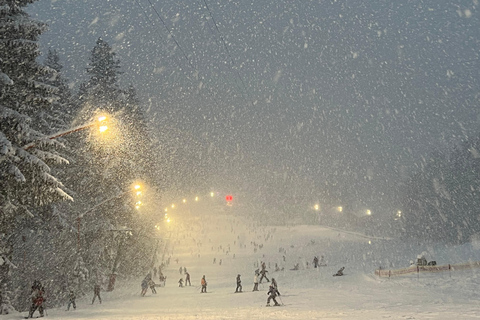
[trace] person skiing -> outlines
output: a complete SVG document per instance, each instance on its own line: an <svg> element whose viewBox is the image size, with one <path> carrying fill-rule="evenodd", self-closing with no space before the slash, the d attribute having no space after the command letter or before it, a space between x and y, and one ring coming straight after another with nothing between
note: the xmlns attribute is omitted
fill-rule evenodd
<svg viewBox="0 0 480 320"><path fill-rule="evenodd" d="M101 305L102 301L100 295L100 289L101 291L100 283L99 285L98 283L94 285L94 296L92 300L92 304L94 304L94 302L97 296L98 296L98 298Z"/></svg>
<svg viewBox="0 0 480 320"><path fill-rule="evenodd" d="M332 275L335 276L343 276L343 271L345 268L346 267L342 267L342 268L338 270L336 274Z"/></svg>
<svg viewBox="0 0 480 320"><path fill-rule="evenodd" d="M273 305L276 306L280 306L280 305L276 300L275 298L280 295L279 291L272 285L270 285L269 290L266 294L270 296L267 299L267 306L270 306L270 300L273 300L275 304Z"/></svg>
<svg viewBox="0 0 480 320"><path fill-rule="evenodd" d="M146 293L148 288L148 281L150 281L146 278L145 277L141 283L141 295L142 297L145 296Z"/></svg>
<svg viewBox="0 0 480 320"><path fill-rule="evenodd" d="M152 292L152 293L156 294L157 293L155 287L155 283L151 278L148 282L148 286L149 286Z"/></svg>
<svg viewBox="0 0 480 320"><path fill-rule="evenodd" d="M267 272L268 274L268 271L267 270L263 268L263 264L262 266L262 270L260 272L261 277L260 278L259 283L262 283L262 280L265 278L267 282L271 282L270 281L266 275Z"/></svg>
<svg viewBox="0 0 480 320"><path fill-rule="evenodd" d="M207 288L207 283L205 277L205 276L204 274L201 280L201 293L206 293L207 291L206 292Z"/></svg>
<svg viewBox="0 0 480 320"><path fill-rule="evenodd" d="M237 284L236 288L235 293L242 292L241 277L240 279L241 275L239 273L236 278L236 284Z"/></svg>
<svg viewBox="0 0 480 320"><path fill-rule="evenodd" d="M178 282L179 283L179 287L183 287L183 278L180 278Z"/></svg>
<svg viewBox="0 0 480 320"><path fill-rule="evenodd" d="M71 305L73 305L73 308L75 311L76 307L76 296L73 290L70 290L69 295L69 300L67 306L67 311L69 311Z"/></svg>
<svg viewBox="0 0 480 320"><path fill-rule="evenodd" d="M318 257L315 256L313 260L314 268L317 268L319 260L318 261Z"/></svg>
<svg viewBox="0 0 480 320"><path fill-rule="evenodd" d="M258 291L258 274L259 276L258 272L255 272L254 281L254 286L252 291Z"/></svg>
<svg viewBox="0 0 480 320"><path fill-rule="evenodd" d="M182 274L183 270L183 269L181 266L179 269L179 273Z"/></svg>
<svg viewBox="0 0 480 320"><path fill-rule="evenodd" d="M273 278L272 277L271 283L272 287L273 285L275 289L278 289L277 283L275 279Z"/></svg>
<svg viewBox="0 0 480 320"><path fill-rule="evenodd" d="M184 267L183 270L184 273L188 272L187 271L186 267Z"/></svg>
<svg viewBox="0 0 480 320"><path fill-rule="evenodd" d="M187 282L190 287L191 285L190 278L190 274L187 272L185 272L186 277L185 280L185 287L187 284Z"/></svg>
<svg viewBox="0 0 480 320"><path fill-rule="evenodd" d="M40 317L44 317L44 313L43 302L45 301L44 294L44 289L40 282L36 280L35 280L33 285L32 288L31 299L32 303L30 308L28 317L26 318L33 318L33 314L38 308L39 314L40 312Z"/></svg>

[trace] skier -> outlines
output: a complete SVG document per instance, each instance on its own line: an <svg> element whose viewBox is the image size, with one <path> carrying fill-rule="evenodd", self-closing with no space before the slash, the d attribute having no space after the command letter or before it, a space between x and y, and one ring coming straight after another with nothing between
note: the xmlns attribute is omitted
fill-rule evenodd
<svg viewBox="0 0 480 320"><path fill-rule="evenodd" d="M179 269L179 273L182 274L183 268L181 266Z"/></svg>
<svg viewBox="0 0 480 320"><path fill-rule="evenodd" d="M345 268L346 267L342 267L342 268L338 270L336 274L332 275L335 276L343 276L343 271Z"/></svg>
<svg viewBox="0 0 480 320"><path fill-rule="evenodd" d="M260 272L261 276L259 282L260 283L262 283L263 278L265 278L267 282L271 282L270 281L266 275L267 272L268 274L268 271L263 268L263 264L262 266L262 270Z"/></svg>
<svg viewBox="0 0 480 320"><path fill-rule="evenodd" d="M272 277L271 283L272 287L273 285L275 289L278 289L277 283L275 279L273 278Z"/></svg>
<svg viewBox="0 0 480 320"><path fill-rule="evenodd" d="M33 318L33 314L38 308L39 314L40 312L40 317L44 317L44 313L43 302L45 301L44 294L44 289L40 282L36 280L35 280L33 285L32 288L31 298L32 302L29 312L29 314L27 318Z"/></svg>
<svg viewBox="0 0 480 320"><path fill-rule="evenodd" d="M317 268L319 260L318 261L318 257L315 256L313 260L314 268Z"/></svg>
<svg viewBox="0 0 480 320"><path fill-rule="evenodd" d="M270 285L269 290L266 294L270 296L267 299L267 306L270 306L270 300L273 300L275 304L274 306L280 306L276 300L277 295L280 296L280 294L278 290L272 285Z"/></svg>
<svg viewBox="0 0 480 320"><path fill-rule="evenodd" d="M191 285L190 278L190 274L187 272L185 272L186 277L185 280L185 287L187 284L187 282L190 287Z"/></svg>
<svg viewBox="0 0 480 320"><path fill-rule="evenodd" d="M222 265L222 259L219 260L219 265Z"/></svg>
<svg viewBox="0 0 480 320"><path fill-rule="evenodd" d="M141 283L141 289L142 287L141 294L142 297L145 296L146 293L148 288L148 281L150 281L146 278L145 277Z"/></svg>
<svg viewBox="0 0 480 320"><path fill-rule="evenodd" d="M255 272L254 281L254 286L252 291L258 291L258 274L259 276L258 272Z"/></svg>
<svg viewBox="0 0 480 320"><path fill-rule="evenodd" d="M236 280L237 287L236 288L235 293L240 292L242 292L241 277L240 279L241 275L239 274L238 273Z"/></svg>
<svg viewBox="0 0 480 320"><path fill-rule="evenodd" d="M73 308L75 311L76 307L76 296L73 290L70 290L69 295L69 300L67 306L67 311L69 311L71 305L73 305Z"/></svg>
<svg viewBox="0 0 480 320"><path fill-rule="evenodd" d="M178 282L179 283L179 287L183 287L183 278L180 278Z"/></svg>
<svg viewBox="0 0 480 320"><path fill-rule="evenodd" d="M319 266L326 266L326 263L324 259L324 256L322 255L319 262Z"/></svg>
<svg viewBox="0 0 480 320"><path fill-rule="evenodd" d="M213 263L214 264L216 264L216 258L214 256Z"/></svg>
<svg viewBox="0 0 480 320"><path fill-rule="evenodd" d="M99 284L98 283L94 285L94 296L92 300L92 304L93 304L97 296L98 296L98 298L100 303L100 305L102 301L100 296L100 292L101 288Z"/></svg>
<svg viewBox="0 0 480 320"><path fill-rule="evenodd" d="M151 278L148 282L148 286L149 286L152 292L152 293L156 294L157 293L155 287L155 283Z"/></svg>
<svg viewBox="0 0 480 320"><path fill-rule="evenodd" d="M207 291L206 292L207 288L207 283L205 277L205 276L204 274L201 280L201 293L206 293Z"/></svg>

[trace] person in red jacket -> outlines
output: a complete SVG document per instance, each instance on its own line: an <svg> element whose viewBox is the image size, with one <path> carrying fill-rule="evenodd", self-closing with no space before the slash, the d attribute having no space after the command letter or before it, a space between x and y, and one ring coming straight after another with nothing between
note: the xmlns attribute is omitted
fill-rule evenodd
<svg viewBox="0 0 480 320"><path fill-rule="evenodd" d="M201 280L201 293L206 293L207 291L206 292L207 288L207 283L205 277L205 276L204 274Z"/></svg>
<svg viewBox="0 0 480 320"><path fill-rule="evenodd" d="M32 290L31 297L32 303L29 312L29 318L33 318L33 314L38 308L39 314L40 312L40 317L44 317L44 312L43 303L45 300L44 293L44 289L42 285L37 281L35 281L33 287L32 285Z"/></svg>

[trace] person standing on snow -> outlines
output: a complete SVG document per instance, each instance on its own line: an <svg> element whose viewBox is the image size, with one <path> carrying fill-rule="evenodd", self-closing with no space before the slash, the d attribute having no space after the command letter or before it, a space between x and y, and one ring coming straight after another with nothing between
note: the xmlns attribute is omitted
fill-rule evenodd
<svg viewBox="0 0 480 320"><path fill-rule="evenodd" d="M270 296L267 299L267 306L270 306L270 300L273 300L275 304L275 306L279 306L279 305L275 298L280 295L279 291L272 285L270 285L269 290L266 294Z"/></svg>
<svg viewBox="0 0 480 320"><path fill-rule="evenodd" d="M73 305L73 308L75 311L76 307L76 296L73 290L70 290L69 295L69 300L67 306L67 311L69 311L71 305Z"/></svg>
<svg viewBox="0 0 480 320"><path fill-rule="evenodd" d="M95 284L94 287L94 296L92 300L92 304L94 304L94 302L97 296L98 296L98 298L101 305L102 301L100 296L100 292L101 288L99 284Z"/></svg>
<svg viewBox="0 0 480 320"><path fill-rule="evenodd" d="M34 285L32 287L31 299L32 303L30 308L28 317L33 319L33 314L38 308L38 310L40 314L40 318L44 316L44 312L43 303L45 301L44 294L44 289L42 285L38 281L34 281Z"/></svg>
<svg viewBox="0 0 480 320"><path fill-rule="evenodd" d="M313 260L314 268L317 268L319 260L318 261L318 257L315 256Z"/></svg>
<svg viewBox="0 0 480 320"><path fill-rule="evenodd" d="M190 287L191 285L190 278L190 274L187 272L185 272L186 277L185 280L185 287L187 284L187 282Z"/></svg>
<svg viewBox="0 0 480 320"><path fill-rule="evenodd" d="M148 280L146 277L141 283L141 295L142 297L145 296L146 293L148 288Z"/></svg>
<svg viewBox="0 0 480 320"><path fill-rule="evenodd" d="M236 288L235 293L242 292L241 277L240 279L241 275L239 274L238 273L236 280L236 284L237 284Z"/></svg>
<svg viewBox="0 0 480 320"><path fill-rule="evenodd" d="M155 283L151 278L148 282L148 284L152 292L152 293L156 294L157 293L155 287Z"/></svg>
<svg viewBox="0 0 480 320"><path fill-rule="evenodd" d="M277 283L275 279L273 278L272 277L271 284L275 289L278 289Z"/></svg>
<svg viewBox="0 0 480 320"><path fill-rule="evenodd" d="M206 293L207 291L207 283L205 277L205 276L204 274L201 280L201 293Z"/></svg>
<svg viewBox="0 0 480 320"><path fill-rule="evenodd" d="M258 274L259 276L258 272L256 272L254 278L254 286L252 291L259 291L258 288Z"/></svg>

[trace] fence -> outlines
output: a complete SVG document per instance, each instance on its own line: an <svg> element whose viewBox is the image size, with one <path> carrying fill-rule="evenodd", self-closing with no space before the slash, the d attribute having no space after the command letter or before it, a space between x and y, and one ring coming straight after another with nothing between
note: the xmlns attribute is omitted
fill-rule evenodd
<svg viewBox="0 0 480 320"><path fill-rule="evenodd" d="M415 273L432 272L455 271L476 268L480 268L480 262L479 261L475 262L470 262L459 264L452 264L437 266L419 266L413 265L407 268L391 270L383 269L379 269L375 270L375 275L382 277L389 277L398 276Z"/></svg>

